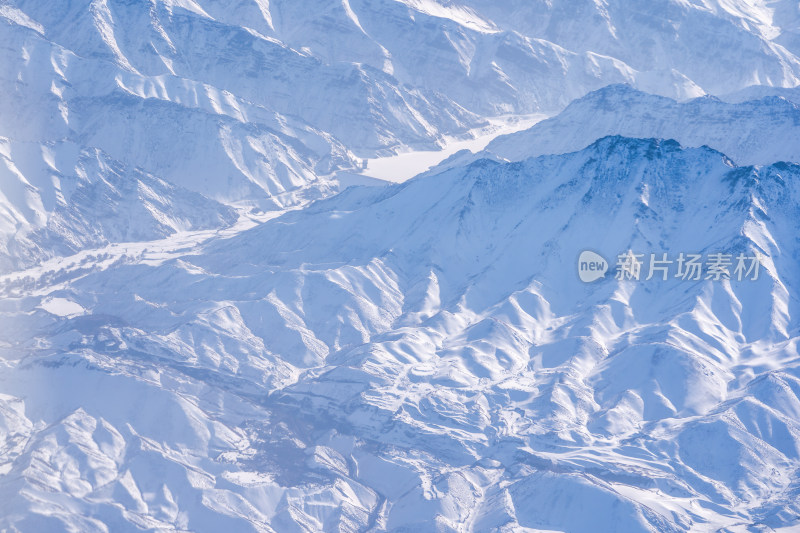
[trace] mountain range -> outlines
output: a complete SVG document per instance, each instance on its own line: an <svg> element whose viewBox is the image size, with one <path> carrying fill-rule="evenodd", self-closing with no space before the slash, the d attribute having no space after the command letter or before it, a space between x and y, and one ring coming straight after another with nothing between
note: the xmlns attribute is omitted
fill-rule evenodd
<svg viewBox="0 0 800 533"><path fill-rule="evenodd" d="M783 0L544 1L424 0L334 1L236 0L225 5L203 0L13 2L0 7L0 279L0 531L567 531L792 531L800 526L800 140L800 6ZM429 154L480 131L498 134L483 150L457 152L411 180L396 184L364 176L368 162L401 154ZM590 284L579 279L579 256L587 250L608 263L606 274ZM696 279L679 275L683 256L702 256L706 270ZM645 262L638 280L618 269L631 252ZM522 131L504 135L502 126L532 115L547 117ZM738 257L754 258L759 269L743 278L734 271ZM730 276L713 277L709 264L727 257ZM647 275L656 257L667 263L670 275Z"/></svg>

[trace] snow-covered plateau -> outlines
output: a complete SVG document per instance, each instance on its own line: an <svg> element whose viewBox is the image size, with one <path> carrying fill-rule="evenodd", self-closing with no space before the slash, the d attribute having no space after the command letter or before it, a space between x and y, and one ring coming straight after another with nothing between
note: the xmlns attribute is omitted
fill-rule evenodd
<svg viewBox="0 0 800 533"><path fill-rule="evenodd" d="M0 0L0 485L0 532L599 532L793 532L800 526L800 3L784 0L112 0ZM609 269L592 283L581 280L579 259L587 251ZM615 268L628 252L644 257L641 275ZM679 272L694 254L708 261L697 277ZM727 258L729 275L713 276L714 257ZM744 277L736 258L753 258Z"/></svg>

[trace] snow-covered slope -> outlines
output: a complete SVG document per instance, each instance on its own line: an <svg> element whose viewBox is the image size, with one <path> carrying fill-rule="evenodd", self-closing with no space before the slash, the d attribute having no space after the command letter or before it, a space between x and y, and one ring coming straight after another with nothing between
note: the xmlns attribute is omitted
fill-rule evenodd
<svg viewBox="0 0 800 533"><path fill-rule="evenodd" d="M800 105L779 96L765 96L761 99L732 103L727 103L713 97L703 97L680 103L671 99L641 92L625 85L610 85L573 102L561 113L552 118L538 123L528 130L500 137L491 142L486 149L488 153L507 160L520 160L534 155L557 154L582 149L603 136L620 135L637 138L655 138L674 139L686 146L697 147L706 145L723 152L741 165L762 165L780 161L800 163Z"/></svg>
<svg viewBox="0 0 800 533"><path fill-rule="evenodd" d="M790 531L800 529L800 165L800 6L789 0L150 0L0 0L0 484L0 531L481 531ZM603 280L583 284L576 271L579 254L589 249L612 263L620 253L758 255L762 264L758 280ZM402 184L345 187L420 151L486 142L472 137L552 115L521 133L497 139L481 154L456 152L436 169Z"/></svg>
<svg viewBox="0 0 800 533"><path fill-rule="evenodd" d="M336 171L359 172L362 158L384 156L400 149L435 149L446 137L474 131L502 114L556 113L574 99L611 83L627 83L644 90L676 98L743 90L753 84L793 88L800 78L794 38L797 18L790 3L762 2L689 3L672 0L645 4L578 0L554 3L413 0L341 1L238 0L222 4L205 0L140 2L72 0L57 2L10 0L0 5L0 135L10 142L49 146L66 144L90 155L98 150L107 158L218 202L259 211L298 205L341 190L333 176ZM43 198L64 195L46 167L20 177L35 187L26 194ZM38 226L12 225L16 232L4 232L2 240L22 240L39 226L56 223L51 210L10 204L5 211L34 209ZM127 235L124 217L105 221L100 241ZM771 152L765 152L758 163L769 163ZM77 234L83 230L73 226L63 232ZM210 221L214 213L198 215ZM42 249L43 257L56 251Z"/></svg>
<svg viewBox="0 0 800 533"><path fill-rule="evenodd" d="M203 230L228 226L238 219L235 210L196 193L180 188L139 170L127 167L97 150L81 150L70 142L46 144L15 142L0 138L0 179L3 185L0 189L0 272L28 266L57 255L68 255L85 248L97 248L110 242L149 241L163 238L178 232Z"/></svg>
<svg viewBox="0 0 800 533"><path fill-rule="evenodd" d="M713 94L726 93L743 86L759 85L797 86L798 47L796 37L800 28L800 7L792 0L711 0L631 2L627 0L573 0L560 2L515 0L500 2L489 0L466 0L465 3L503 27L546 40L576 53L589 53L598 58L610 57L622 62L634 71L643 73L638 88L670 96L663 86L672 73L675 89L697 86ZM646 86L649 75L653 85Z"/></svg>
<svg viewBox="0 0 800 533"><path fill-rule="evenodd" d="M748 526L797 527L800 514L800 389L798 333L800 166L783 163L761 167L736 167L727 156L708 148L683 149L675 142L608 137L580 152L507 163L484 160L387 188L356 187L231 237L167 255L145 252L136 257L89 256L73 269L47 265L2 278L3 318L0 492L2 525L26 531L51 529L239 531L431 531L705 531ZM763 268L757 281L616 281L582 284L575 269L579 252L589 247L610 259L629 249L644 253L762 253Z"/></svg>
<svg viewBox="0 0 800 533"><path fill-rule="evenodd" d="M729 92L754 84L794 87L799 82L800 63L790 51L772 41L785 28L752 24L752 4L743 2L739 13L727 2L724 8L671 1L657 2L631 9L626 1L607 3L582 0L555 3L489 2L438 3L433 0L363 2L359 0L337 2L237 1L223 7L207 1L142 3L70 1L51 5L33 1L18 0L3 7L7 91L30 103L49 103L51 113L30 111L36 122L62 117L69 128L81 132L86 121L107 111L130 127L141 119L151 136L166 129L165 135L203 133L199 126L170 126L172 118L154 124L152 114L177 114L179 124L201 111L215 120L252 123L302 139L303 127L330 134L364 156L386 147L432 143L443 134L463 131L480 123L485 115L558 111L575 98L610 83L627 82L645 90L674 97ZM306 143L317 158L325 156L323 147ZM762 11L771 13L776 7L760 1ZM280 127L287 119L293 125L287 133ZM145 157L135 148L131 157ZM285 117L300 118L299 125Z"/></svg>
<svg viewBox="0 0 800 533"><path fill-rule="evenodd" d="M67 139L83 148L99 148L114 158L216 199L231 202L247 202L257 205L267 197L305 185L336 166L352 164L345 149L327 134L249 102L219 87L206 84L199 80L180 78L168 73L146 76L136 71L125 61L108 58L104 47L113 45L101 42L96 49L77 46L74 51L48 39L43 28L40 32L3 19L3 62L6 68L0 81L5 96L0 105L2 133L13 140L32 142L55 142ZM79 22L91 25L93 12L89 7L72 15ZM90 27L81 32L55 24L57 17L52 24L72 37L91 36ZM56 8L36 3L49 15L70 17ZM56 5L62 8L78 3L64 2Z"/></svg>
<svg viewBox="0 0 800 533"><path fill-rule="evenodd" d="M754 100L762 99L766 97L775 96L781 97L800 106L800 87L789 88L758 85L754 85L726 94L720 95L721 99L727 102L734 103L739 103Z"/></svg>

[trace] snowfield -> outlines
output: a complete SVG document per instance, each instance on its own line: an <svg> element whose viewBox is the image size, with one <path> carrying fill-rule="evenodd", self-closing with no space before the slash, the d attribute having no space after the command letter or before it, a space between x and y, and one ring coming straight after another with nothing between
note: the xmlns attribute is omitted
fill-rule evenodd
<svg viewBox="0 0 800 533"><path fill-rule="evenodd" d="M756 523L784 525L798 521L796 474L800 449L800 377L798 373L798 166L736 167L722 154L707 148L683 149L676 142L607 137L576 153L502 164L486 160L388 188L354 187L337 196L154 262L126 255L103 267L87 256L79 269L38 271L3 283L5 336L4 407L7 524L22 530L55 527L102 530L101 522L120 528L299 530L433 528L460 530L515 529L593 531L599 521L607 531L710 530ZM611 257L619 250L762 252L764 270L757 281L603 281L589 286L578 281L573 260L588 245ZM616 230L595 223L602 215Z"/></svg>
<svg viewBox="0 0 800 533"><path fill-rule="evenodd" d="M0 328L0 532L221 532L784 532L800 530L800 5L790 1L470 0L268 0L0 1ZM616 279L617 257L626 253L760 258L758 277ZM607 260L612 269L592 284L578 278L578 257L587 249Z"/></svg>

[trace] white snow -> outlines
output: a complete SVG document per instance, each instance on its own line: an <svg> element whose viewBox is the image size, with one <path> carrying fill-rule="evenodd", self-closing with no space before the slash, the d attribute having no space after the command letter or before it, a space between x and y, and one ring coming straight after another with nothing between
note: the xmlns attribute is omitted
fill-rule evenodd
<svg viewBox="0 0 800 533"><path fill-rule="evenodd" d="M82 306L66 298L53 297L43 300L40 307L51 314L62 317L69 317L83 314L87 311Z"/></svg>
<svg viewBox="0 0 800 533"><path fill-rule="evenodd" d="M783 0L550 1L492 0L265 0L136 2L7 0L0 7L0 525L2 531L560 531L564 532L795 531L800 527L800 174L798 144L800 64L797 3ZM589 284L581 281L574 266L584 249L602 255L613 268L618 253L760 253L764 263L758 281L620 281L611 272Z"/></svg>
<svg viewBox="0 0 800 533"><path fill-rule="evenodd" d="M486 530L501 525L555 531L674 529L693 522L697 531L731 526L797 505L791 502L800 435L796 297L790 289L800 284L794 265L798 169L780 167L758 169L760 186L718 152L705 148L683 149L673 142L611 137L577 153L504 164L486 160L392 187L357 188L307 208L242 221L228 230L178 234L156 243L115 245L1 278L5 324L32 313L41 322L34 341L53 343L38 364L13 364L0 374L6 427L31 442L33 468L5 467L26 489L6 501L29 510L28 493L41 505L60 494L76 508L125 506L126 518L105 518L109 524L148 523L154 527L211 530L220 522L325 529L347 508L359 530L373 522L388 530L439 521L454 531ZM621 249L731 250L743 242L747 250L772 247L759 282L618 282L612 278L586 286L572 269L579 250L589 246L610 259ZM25 328L9 328L5 342L16 343L32 334ZM752 207L770 211L770 221L750 223ZM57 519L82 528L81 515L67 512ZM571 501L592 510L592 520L571 512ZM24 418L11 406L25 396ZM778 196L777 172L789 187ZM214 523L197 522L196 516L209 513ZM794 519L772 517L778 526ZM39 429L24 420L44 420Z"/></svg>
<svg viewBox="0 0 800 533"><path fill-rule="evenodd" d="M444 136L441 150L406 151L395 155L366 159L366 167L361 173L366 176L393 182L403 182L430 169L457 152L468 150L474 153L480 152L496 137L526 129L548 117L542 114L535 115L494 117L488 120L490 125L470 131L467 135L459 136Z"/></svg>
<svg viewBox="0 0 800 533"><path fill-rule="evenodd" d="M566 153L584 148L599 138L610 135L620 135L639 138L652 137L678 140L684 146L699 147L705 145L721 151L740 164L768 164L779 161L800 163L800 107L786 99L770 95L766 89L756 99L727 103L712 97L703 97L680 103L668 98L645 93L624 85L612 85L591 93L572 103L561 113L517 135L500 136L486 146L487 153L505 160L518 160L537 155Z"/></svg>
<svg viewBox="0 0 800 533"><path fill-rule="evenodd" d="M442 3L436 0L394 0L408 6L413 9L434 17L446 18L455 22L469 29L485 33L496 33L500 31L493 23L480 17L474 10L469 7L450 3Z"/></svg>

